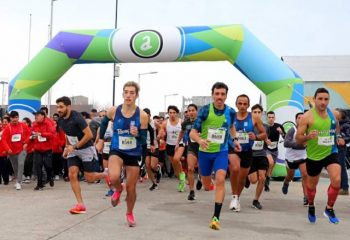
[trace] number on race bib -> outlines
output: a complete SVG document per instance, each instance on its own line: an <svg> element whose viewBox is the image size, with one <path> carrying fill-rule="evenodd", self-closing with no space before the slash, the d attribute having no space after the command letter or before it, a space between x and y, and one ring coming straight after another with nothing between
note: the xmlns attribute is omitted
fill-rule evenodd
<svg viewBox="0 0 350 240"><path fill-rule="evenodd" d="M318 139L318 145L326 146L330 146L334 145L335 141L334 143L334 136L322 136L324 137L319 136Z"/></svg>
<svg viewBox="0 0 350 240"><path fill-rule="evenodd" d="M268 147L269 149L273 149L277 148L277 144L278 144L276 140L275 142L271 142L270 146L269 144Z"/></svg>
<svg viewBox="0 0 350 240"><path fill-rule="evenodd" d="M254 143L252 147L252 150L262 150L264 146L264 141L254 141Z"/></svg>
<svg viewBox="0 0 350 240"><path fill-rule="evenodd" d="M119 136L119 149L124 150L128 150L136 148L136 138L134 137L127 137Z"/></svg>
<svg viewBox="0 0 350 240"><path fill-rule="evenodd" d="M44 137L40 136L38 136L38 141L41 142L45 142L48 140Z"/></svg>
<svg viewBox="0 0 350 240"><path fill-rule="evenodd" d="M245 144L249 143L249 136L247 132L237 132L236 135L236 137L239 143L241 144Z"/></svg>
<svg viewBox="0 0 350 240"><path fill-rule="evenodd" d="M209 128L208 131L208 137L207 139L212 143L216 143L220 144L224 143L226 130L222 128L217 129L213 128Z"/></svg>
<svg viewBox="0 0 350 240"><path fill-rule="evenodd" d="M15 134L13 135L12 136L11 141L13 142L17 142L21 141L21 134Z"/></svg>

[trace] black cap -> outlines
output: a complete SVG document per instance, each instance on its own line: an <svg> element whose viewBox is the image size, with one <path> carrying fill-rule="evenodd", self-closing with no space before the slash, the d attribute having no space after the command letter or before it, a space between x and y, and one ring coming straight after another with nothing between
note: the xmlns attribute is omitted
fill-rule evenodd
<svg viewBox="0 0 350 240"><path fill-rule="evenodd" d="M19 117L19 113L16 111L11 111L9 115L11 119L12 118Z"/></svg>
<svg viewBox="0 0 350 240"><path fill-rule="evenodd" d="M38 111L33 113L35 114L33 115L38 115L39 114L43 116L47 116L46 115L45 111L41 110Z"/></svg>
<svg viewBox="0 0 350 240"><path fill-rule="evenodd" d="M146 108L144 108L143 111L147 113L149 115L151 115L150 109Z"/></svg>

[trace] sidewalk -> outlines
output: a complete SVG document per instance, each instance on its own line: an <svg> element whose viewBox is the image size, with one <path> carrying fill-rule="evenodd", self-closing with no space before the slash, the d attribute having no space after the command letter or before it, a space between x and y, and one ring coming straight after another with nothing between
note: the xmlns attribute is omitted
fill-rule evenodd
<svg viewBox="0 0 350 240"><path fill-rule="evenodd" d="M160 189L153 192L148 191L149 182L138 184L138 199L136 204L135 217L138 225L134 228L127 227L125 221L125 213L126 205L123 200L115 209L111 207L109 198L103 196L106 190L105 184L90 184L82 183L83 195L87 209L87 213L82 215L71 215L67 212L75 202L69 184L62 181L57 181L54 188L46 187L44 191L34 192L34 183L23 185L23 191L16 191L13 187L13 182L8 186L0 185L0 239L32 240L47 239L63 240L94 239L205 239L267 239L271 240L300 239L348 239L350 235L350 207L349 196L339 196L335 210L341 221L338 225L329 224L323 215L323 211L326 203L326 190L328 186L328 179L321 178L316 198L316 211L318 218L316 225L309 224L307 220L307 208L302 206L301 182L291 183L287 197L281 193L281 182L271 182L271 193L263 193L261 201L264 208L260 211L251 208L251 204L255 190L255 185L251 185L250 189L245 189L241 198L241 213L234 213L228 210L228 206L230 197L227 191L221 215L221 231L215 231L208 228L209 223L213 210L213 192L206 192L202 190L196 193L198 201L192 202L187 201L188 191L184 193L176 192L176 181L172 179L162 179ZM226 188L229 189L229 183L227 182ZM126 198L123 192L122 199Z"/></svg>

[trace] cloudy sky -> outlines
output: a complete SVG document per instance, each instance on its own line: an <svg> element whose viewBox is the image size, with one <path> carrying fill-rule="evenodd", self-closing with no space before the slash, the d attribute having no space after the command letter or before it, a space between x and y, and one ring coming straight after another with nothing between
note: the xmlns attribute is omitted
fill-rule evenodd
<svg viewBox="0 0 350 240"><path fill-rule="evenodd" d="M126 28L130 26L183 26L237 24L243 24L278 56L342 55L350 55L350 1L346 0L263 0L139 0L118 0L118 28ZM250 95L253 103L258 102L260 91L227 62L198 62L194 63L176 63L122 64L116 88L116 102L121 103L122 84L130 80L137 81L138 74L153 71L158 74L141 76L140 107L148 107L155 112L162 111L164 107L164 95L173 94L179 95L166 98L166 104L175 104L181 107L182 97L210 95L210 88L215 81L225 81L230 87L227 104L233 105L236 95L243 93ZM48 27L50 20L50 8L51 0L0 0L0 28L1 32L0 49L0 80L10 80L27 64L28 60L36 55L48 41ZM89 66L81 65L73 67L54 85L52 96L53 101L60 96L87 95L92 103L97 104L100 108L111 105L112 95L113 64L90 64ZM58 0L54 2L53 35L61 30L74 29L113 29L115 22L115 0ZM30 13L32 17L31 40L29 55L29 25ZM41 102L47 103L44 97Z"/></svg>

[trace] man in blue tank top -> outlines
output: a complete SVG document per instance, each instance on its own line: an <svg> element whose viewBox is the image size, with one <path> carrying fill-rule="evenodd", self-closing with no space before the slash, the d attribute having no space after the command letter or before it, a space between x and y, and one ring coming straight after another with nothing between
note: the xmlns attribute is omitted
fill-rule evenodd
<svg viewBox="0 0 350 240"><path fill-rule="evenodd" d="M139 94L139 87L137 83L131 81L124 84L123 89L123 93L124 103L116 107L111 107L107 112L107 114L101 123L100 130L100 139L96 147L100 152L103 145L103 138L109 121L112 120L114 122L113 127L113 134L110 149L108 165L110 181L115 190L111 198L111 203L113 207L117 206L120 201L120 197L123 190L120 181L120 177L122 168L124 165L126 172L126 185L127 197L126 195L127 208L126 219L129 226L132 227L136 225L133 213L133 209L136 201L136 185L139 175L140 168L138 163L141 159L142 151L142 146L146 141L147 136L148 118L147 114L136 105L135 102Z"/></svg>
<svg viewBox="0 0 350 240"><path fill-rule="evenodd" d="M240 143L242 150L241 152L236 152L233 148L229 148L229 163L232 197L229 207L233 212L239 212L240 208L239 197L244 187L246 179L248 175L253 159L252 152L252 148L254 141L261 140L265 140L266 136L266 132L263 123L257 114L253 117L251 113L247 111L250 105L250 100L248 96L243 94L236 97L236 106L238 110L234 124L236 129L236 134L235 139ZM254 134L254 128L256 128L259 134Z"/></svg>

